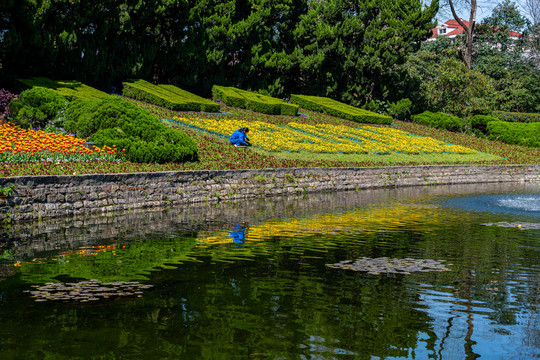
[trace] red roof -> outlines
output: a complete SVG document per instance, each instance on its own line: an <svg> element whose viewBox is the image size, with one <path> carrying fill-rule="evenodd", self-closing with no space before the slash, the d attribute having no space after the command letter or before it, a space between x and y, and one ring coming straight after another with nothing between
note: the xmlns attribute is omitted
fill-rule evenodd
<svg viewBox="0 0 540 360"><path fill-rule="evenodd" d="M438 28L431 29L432 34L431 38L434 38L438 36L455 36L460 34L464 32L464 28L459 24L457 20L451 19L440 25L445 25L447 29L447 32L443 34L438 34ZM512 37L521 37L522 34L512 31L507 34ZM463 19L460 20L468 27L469 26L469 22ZM475 25L480 25L479 23Z"/></svg>
<svg viewBox="0 0 540 360"><path fill-rule="evenodd" d="M453 19L447 21L445 23L443 23L449 27L455 28L457 27L461 28L461 26L457 20ZM467 26L469 25L468 21L461 19L462 22Z"/></svg>

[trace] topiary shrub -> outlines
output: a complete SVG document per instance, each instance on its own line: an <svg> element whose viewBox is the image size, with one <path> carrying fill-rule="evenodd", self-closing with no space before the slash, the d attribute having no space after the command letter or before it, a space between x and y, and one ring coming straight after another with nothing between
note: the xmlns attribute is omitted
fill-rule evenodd
<svg viewBox="0 0 540 360"><path fill-rule="evenodd" d="M391 124L393 118L387 116L339 102L331 98L305 95L292 94L290 99L291 103L295 103L304 108L314 111L325 113L334 116L362 123L383 124Z"/></svg>
<svg viewBox="0 0 540 360"><path fill-rule="evenodd" d="M55 91L70 101L80 99L96 99L110 96L106 93L75 80L53 80L43 77L32 77L34 78L22 79L17 79L18 82L24 86L24 88L42 87L50 89Z"/></svg>
<svg viewBox="0 0 540 360"><path fill-rule="evenodd" d="M118 149L125 149L125 155L128 161L146 163L158 163L195 161L198 157L196 145L185 133L162 124L157 118L148 111L140 108L118 97L110 97L99 100L78 100L70 103L65 112L65 126L67 130L83 138L88 137L100 146L106 145L112 148L115 144ZM120 156L122 151L118 151Z"/></svg>
<svg viewBox="0 0 540 360"><path fill-rule="evenodd" d="M298 113L299 106L295 104L287 103L282 100L256 93L231 87L227 87L214 85L212 89L212 95L215 100L219 100L230 106L241 108L272 115L279 115L296 116Z"/></svg>
<svg viewBox="0 0 540 360"><path fill-rule="evenodd" d="M466 119L461 119L453 115L447 114L441 112L433 113L429 111L426 111L422 113L412 116L412 120L417 123L425 125L436 128L443 129L455 132L463 132L471 128L470 120Z"/></svg>
<svg viewBox="0 0 540 360"><path fill-rule="evenodd" d="M37 128L41 129L45 127L48 122L53 120L66 106L68 102L65 98L53 90L41 87L36 87L23 91L18 98L13 99L9 104L9 110L12 116L11 120L15 124L23 128Z"/></svg>

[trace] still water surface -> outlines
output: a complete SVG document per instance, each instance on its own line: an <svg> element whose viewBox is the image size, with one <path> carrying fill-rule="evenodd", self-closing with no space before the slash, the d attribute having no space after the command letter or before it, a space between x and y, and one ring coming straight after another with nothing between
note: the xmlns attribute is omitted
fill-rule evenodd
<svg viewBox="0 0 540 360"><path fill-rule="evenodd" d="M540 188L538 184L506 184L430 187L363 191L221 204L89 218L53 220L29 224L16 224L0 229L0 359L490 359L540 359ZM407 274L371 273L332 268L326 265L361 258L431 259L442 262L450 271L411 271ZM57 285L103 289L93 297L78 290L58 296ZM138 288L127 292L126 283Z"/></svg>

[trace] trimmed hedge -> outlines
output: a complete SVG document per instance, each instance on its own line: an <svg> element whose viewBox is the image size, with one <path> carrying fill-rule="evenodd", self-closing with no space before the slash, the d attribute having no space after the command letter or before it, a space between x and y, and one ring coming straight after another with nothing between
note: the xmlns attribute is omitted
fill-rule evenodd
<svg viewBox="0 0 540 360"><path fill-rule="evenodd" d="M115 144L118 149L125 149L126 158L132 162L159 163L194 161L198 159L196 144L185 133L162 124L157 118L148 111L140 108L119 97L109 97L101 100L78 100L69 104L65 112L65 128L79 137L84 138L88 137L100 146L106 145L112 148ZM124 152L118 151L120 157Z"/></svg>
<svg viewBox="0 0 540 360"><path fill-rule="evenodd" d="M214 99L222 101L229 106L247 109L257 112L274 115L281 115L296 116L298 113L299 106L294 104L287 103L282 100L232 87L227 87L214 85L212 89L212 94Z"/></svg>
<svg viewBox="0 0 540 360"><path fill-rule="evenodd" d="M127 82L123 82L123 95L132 98L150 103L176 111L217 112L220 110L220 105L196 95L181 89L175 86L162 84L156 85L141 79Z"/></svg>
<svg viewBox="0 0 540 360"><path fill-rule="evenodd" d="M471 119L461 119L453 115L447 114L441 112L433 113L429 111L423 112L423 113L412 116L412 120L417 123L436 128L456 132L462 132L467 130L471 128Z"/></svg>
<svg viewBox="0 0 540 360"><path fill-rule="evenodd" d="M351 106L326 97L322 97L292 94L290 100L291 102L297 104L303 108L354 121L361 123L380 124L392 124L392 117L383 115Z"/></svg>
<svg viewBox="0 0 540 360"><path fill-rule="evenodd" d="M58 81L53 80L43 77L35 77L27 79L17 79L24 86L29 88L36 87L42 87L52 89L70 101L81 99L101 99L110 96L104 92L74 80Z"/></svg>
<svg viewBox="0 0 540 360"><path fill-rule="evenodd" d="M540 113L526 113L512 112L498 111L494 111L491 115L496 118L503 121L514 122L529 123L536 122L540 122Z"/></svg>
<svg viewBox="0 0 540 360"><path fill-rule="evenodd" d="M487 123L487 130L489 134L488 138L491 140L498 140L510 144L514 144L533 147L540 147L540 122L527 123L523 123L500 121L493 121Z"/></svg>
<svg viewBox="0 0 540 360"><path fill-rule="evenodd" d="M484 134L488 134L487 129L487 124L492 121L498 121L500 120L496 118L491 116L483 115L476 115L471 118L471 126L473 130L478 130L482 133Z"/></svg>

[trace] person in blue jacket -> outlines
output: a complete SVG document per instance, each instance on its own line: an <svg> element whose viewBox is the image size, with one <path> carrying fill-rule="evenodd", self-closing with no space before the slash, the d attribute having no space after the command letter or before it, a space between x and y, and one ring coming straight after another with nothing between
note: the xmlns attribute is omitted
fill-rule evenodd
<svg viewBox="0 0 540 360"><path fill-rule="evenodd" d="M230 233L233 243L243 243L246 241L247 229L248 226L246 222L242 224L238 224L234 225L233 229Z"/></svg>
<svg viewBox="0 0 540 360"><path fill-rule="evenodd" d="M233 133L230 138L231 144L237 146L252 146L249 142L249 138L248 138L247 134L250 130L246 127L238 129L234 132Z"/></svg>

